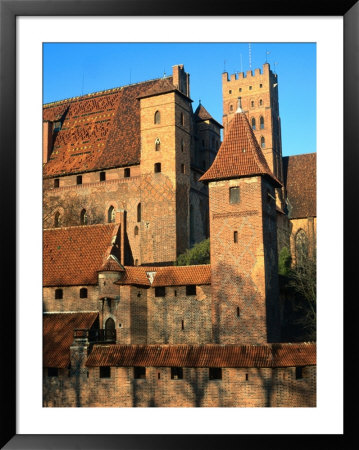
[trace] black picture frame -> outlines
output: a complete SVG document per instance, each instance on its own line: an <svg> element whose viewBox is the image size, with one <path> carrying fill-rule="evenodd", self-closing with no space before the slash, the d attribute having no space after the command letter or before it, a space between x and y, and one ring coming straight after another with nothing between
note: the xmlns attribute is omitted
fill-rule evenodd
<svg viewBox="0 0 359 450"><path fill-rule="evenodd" d="M20 435L16 433L16 286L19 281L16 277L16 99L16 17L24 16L202 16L205 10L207 16L342 16L344 21L344 204L345 213L344 233L348 238L344 240L344 259L356 254L357 235L355 215L357 202L353 180L357 176L359 155L356 144L359 140L359 108L358 103L359 91L359 6L357 1L350 0L333 3L303 0L299 2L257 0L256 2L244 1L210 2L201 0L194 3L184 0L176 5L168 0L0 0L0 166L2 171L0 179L3 205L1 251L3 258L2 274L3 278L2 319L1 373L2 377L1 396L2 419L1 424L1 448L12 449L73 449L144 449L223 448L249 444L253 446L266 444L273 448L282 448L296 442L302 447L312 448L327 439L326 448L349 448L356 420L355 414L345 414L344 435L286 435L283 429L283 435L165 435L148 435ZM345 412L351 411L353 397L350 392L354 386L353 377L357 363L357 354L350 345L354 340L354 328L356 296L351 294L350 302L345 302L345 372ZM354 293L355 263L346 264L344 275L345 294ZM335 174L333 174L333 187L335 190Z"/></svg>

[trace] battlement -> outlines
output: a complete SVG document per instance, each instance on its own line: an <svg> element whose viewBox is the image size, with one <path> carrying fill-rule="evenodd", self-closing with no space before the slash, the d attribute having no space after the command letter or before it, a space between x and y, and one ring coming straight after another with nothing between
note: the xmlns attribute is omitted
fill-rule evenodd
<svg viewBox="0 0 359 450"><path fill-rule="evenodd" d="M229 76L227 72L223 72L222 75L222 82L228 82L237 81L243 79L248 79L266 75L270 73L270 74L274 74L271 72L269 63L264 63L262 69L258 68L254 69L254 74L252 70L248 70L247 72L237 72Z"/></svg>

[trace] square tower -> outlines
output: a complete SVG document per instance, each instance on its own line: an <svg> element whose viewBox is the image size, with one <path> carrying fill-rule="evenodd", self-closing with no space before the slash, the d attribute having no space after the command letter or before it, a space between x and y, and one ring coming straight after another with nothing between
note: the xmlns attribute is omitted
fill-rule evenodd
<svg viewBox="0 0 359 450"><path fill-rule="evenodd" d="M210 234L212 290L212 322L214 343L222 344L260 344L279 341L279 305L276 221L275 188L282 186L269 168L258 144L245 114L241 111L236 113L232 120L214 163L200 180L209 182Z"/></svg>
<svg viewBox="0 0 359 450"><path fill-rule="evenodd" d="M259 145L266 159L268 166L277 179L283 182L281 138L281 125L279 113L278 88L278 79L277 75L271 71L269 63L264 63L262 72L259 68L255 69L254 74L251 70L244 73L232 74L229 79L227 71L222 75L223 115L224 137L233 118L238 106L238 98L241 98L241 104L243 110L247 116Z"/></svg>

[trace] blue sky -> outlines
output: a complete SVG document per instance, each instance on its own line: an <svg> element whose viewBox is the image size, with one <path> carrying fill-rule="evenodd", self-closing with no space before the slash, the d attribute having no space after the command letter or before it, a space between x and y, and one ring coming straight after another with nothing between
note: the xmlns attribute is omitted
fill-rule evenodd
<svg viewBox="0 0 359 450"><path fill-rule="evenodd" d="M224 70L230 74L250 70L249 43L139 43L45 43L43 51L43 102L46 103L156 78L172 74L172 65L184 64L185 69L190 75L190 86L194 110L200 101L218 122L222 123L222 99L221 76ZM251 43L251 69L261 68L267 57L272 69L278 74L279 104L282 127L282 146L283 156L316 152L316 45L309 43Z"/></svg>

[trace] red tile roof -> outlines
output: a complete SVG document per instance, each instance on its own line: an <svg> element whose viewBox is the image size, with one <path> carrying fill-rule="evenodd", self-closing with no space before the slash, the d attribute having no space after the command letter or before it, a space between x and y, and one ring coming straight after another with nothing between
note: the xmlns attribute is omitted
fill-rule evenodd
<svg viewBox="0 0 359 450"><path fill-rule="evenodd" d="M212 165L200 179L200 181L211 181L248 176L263 175L269 177L278 188L282 185L278 181L270 170L263 154L254 135L253 131L248 121L248 119L244 113L236 113L231 122L222 144Z"/></svg>
<svg viewBox="0 0 359 450"><path fill-rule="evenodd" d="M209 120L214 122L221 128L223 128L223 126L214 119L208 111L204 108L202 104L199 104L194 114L195 119L197 122Z"/></svg>
<svg viewBox="0 0 359 450"><path fill-rule="evenodd" d="M116 236L115 244L119 244L119 224L106 224L46 229L43 233L43 286L82 285L92 285L97 284L98 272L106 261L112 251L118 258L118 248L112 245L112 238Z"/></svg>
<svg viewBox="0 0 359 450"><path fill-rule="evenodd" d="M44 177L50 177L115 167L132 165L140 163L140 103L138 99L141 95L148 94L150 90L163 85L164 79L158 79L114 89L43 105L43 121L62 121L62 128L54 137L53 151L49 161L43 167ZM167 86L172 85L172 76L165 79Z"/></svg>
<svg viewBox="0 0 359 450"><path fill-rule="evenodd" d="M289 215L290 218L297 218L316 217L316 153L309 154L305 154L292 156L283 158L283 168L284 182L287 191Z"/></svg>
<svg viewBox="0 0 359 450"><path fill-rule="evenodd" d="M45 313L43 317L43 366L48 367L67 368L70 363L70 347L73 342L74 329L90 329L99 315L96 311L79 313Z"/></svg>
<svg viewBox="0 0 359 450"><path fill-rule="evenodd" d="M316 365L316 345L312 343L302 344L277 344L255 345L220 345L216 344L198 345L113 345L105 346L95 345L86 363L87 367L108 366L115 366L130 367L134 366L157 367L284 367Z"/></svg>
<svg viewBox="0 0 359 450"><path fill-rule="evenodd" d="M136 267L128 266L125 267L125 276L122 280L117 282L117 284L150 286L154 287L163 286L203 285L207 285L211 283L211 274L210 265L194 265L192 266L178 266L154 267L140 266ZM147 273L151 273L155 273L152 285L150 282Z"/></svg>

